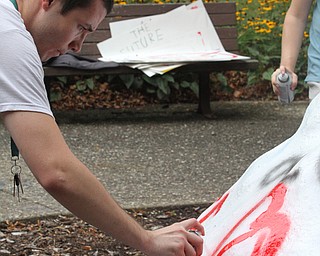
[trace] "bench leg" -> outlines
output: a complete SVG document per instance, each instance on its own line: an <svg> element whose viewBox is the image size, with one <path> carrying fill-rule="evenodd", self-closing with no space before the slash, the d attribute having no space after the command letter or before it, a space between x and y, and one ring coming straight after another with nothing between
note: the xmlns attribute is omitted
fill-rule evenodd
<svg viewBox="0 0 320 256"><path fill-rule="evenodd" d="M208 115L212 114L210 103L210 73L208 72L202 72L200 73L199 74L199 98L198 113L202 114L203 115Z"/></svg>

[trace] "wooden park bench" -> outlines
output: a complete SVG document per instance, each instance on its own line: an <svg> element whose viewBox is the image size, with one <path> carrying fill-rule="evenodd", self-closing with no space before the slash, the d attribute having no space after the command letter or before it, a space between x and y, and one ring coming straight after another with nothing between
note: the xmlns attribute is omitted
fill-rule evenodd
<svg viewBox="0 0 320 256"><path fill-rule="evenodd" d="M84 57L96 59L101 56L97 47L98 43L111 37L110 32L109 23L112 22L127 19L135 18L164 13L180 6L182 4L131 4L129 5L115 5L113 11L105 18L96 31L88 35L79 54ZM257 68L258 64L257 60L250 59L248 60L241 60L210 62L195 62L175 69L171 72L194 72L199 74L199 103L198 112L204 114L208 114L211 112L210 103L210 73L215 72L232 71L247 71ZM206 3L205 6L210 17L214 25L218 35L226 51L235 53L239 53L237 38L238 35L236 25L236 3ZM59 76L104 74L108 75L114 74L130 74L141 73L141 70L133 69L123 65L116 67L111 67L94 70L89 70L61 67L44 67L46 85L49 85L49 81L52 77Z"/></svg>

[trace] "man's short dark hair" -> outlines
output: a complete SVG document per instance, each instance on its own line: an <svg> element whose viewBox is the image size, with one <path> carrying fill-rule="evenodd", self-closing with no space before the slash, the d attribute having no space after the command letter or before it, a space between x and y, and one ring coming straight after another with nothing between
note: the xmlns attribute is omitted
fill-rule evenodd
<svg viewBox="0 0 320 256"><path fill-rule="evenodd" d="M90 6L94 0L61 0L62 7L61 12L62 15L64 15L68 13L70 11L76 8L85 8ZM114 1L112 0L100 0L104 2L104 5L107 11L107 13L110 13L112 9Z"/></svg>

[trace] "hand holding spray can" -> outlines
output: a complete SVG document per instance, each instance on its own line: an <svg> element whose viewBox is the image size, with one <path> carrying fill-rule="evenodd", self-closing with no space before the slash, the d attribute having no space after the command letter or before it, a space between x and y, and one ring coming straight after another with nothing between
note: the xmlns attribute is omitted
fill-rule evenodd
<svg viewBox="0 0 320 256"><path fill-rule="evenodd" d="M282 103L289 103L293 101L294 97L294 93L290 88L292 81L292 79L290 75L286 73L280 73L277 77L277 84L279 85L279 89L280 93L278 97L278 100Z"/></svg>

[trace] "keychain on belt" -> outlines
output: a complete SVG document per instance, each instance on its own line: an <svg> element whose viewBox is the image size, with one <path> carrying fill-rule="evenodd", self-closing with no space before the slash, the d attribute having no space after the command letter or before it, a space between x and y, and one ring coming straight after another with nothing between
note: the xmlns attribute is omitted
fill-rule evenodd
<svg viewBox="0 0 320 256"><path fill-rule="evenodd" d="M13 163L12 162L11 172L13 176L13 194L14 198L17 194L18 201L20 202L20 189L22 194L24 193L22 184L21 179L21 166L17 163L19 159L19 151L13 139L11 137L11 160Z"/></svg>

